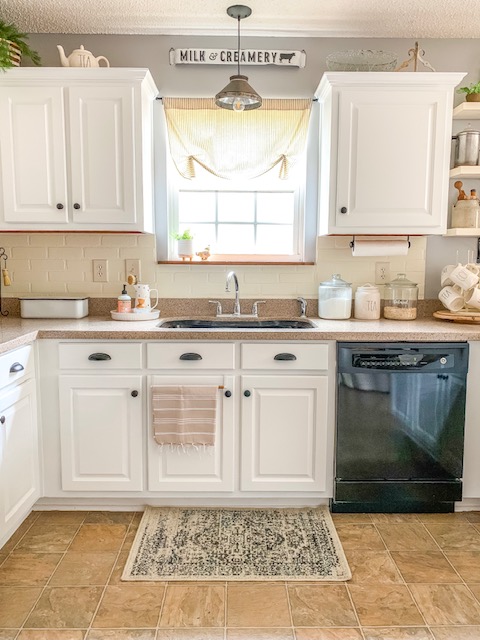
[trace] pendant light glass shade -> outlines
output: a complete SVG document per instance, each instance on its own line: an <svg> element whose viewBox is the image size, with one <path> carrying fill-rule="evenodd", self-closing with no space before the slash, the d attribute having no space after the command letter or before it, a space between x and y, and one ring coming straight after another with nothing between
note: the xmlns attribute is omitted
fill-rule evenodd
<svg viewBox="0 0 480 640"><path fill-rule="evenodd" d="M230 77L230 83L215 96L215 103L219 107L239 112L246 110L252 110L262 106L262 99L258 93L249 85L247 76L240 74L240 19L247 17L251 14L250 8L242 5L234 5L227 9L228 15L237 19L238 23L237 74Z"/></svg>

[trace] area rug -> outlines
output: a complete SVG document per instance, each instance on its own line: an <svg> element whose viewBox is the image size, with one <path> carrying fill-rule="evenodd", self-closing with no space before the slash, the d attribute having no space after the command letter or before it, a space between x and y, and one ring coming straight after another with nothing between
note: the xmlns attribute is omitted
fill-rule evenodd
<svg viewBox="0 0 480 640"><path fill-rule="evenodd" d="M159 508L147 507L138 530L121 579L125 581L248 580L266 581L275 580L341 581L351 579L351 573L329 512L326 507L294 509L207 508Z"/></svg>

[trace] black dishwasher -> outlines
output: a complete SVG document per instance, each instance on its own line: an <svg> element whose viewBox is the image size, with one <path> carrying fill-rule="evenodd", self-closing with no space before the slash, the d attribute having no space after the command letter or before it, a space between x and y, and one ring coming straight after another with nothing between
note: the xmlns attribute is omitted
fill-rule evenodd
<svg viewBox="0 0 480 640"><path fill-rule="evenodd" d="M334 496L331 506L333 512L446 512L454 510L454 502L462 499L462 482L466 379L468 364L468 345L463 343L338 343L336 447Z"/></svg>

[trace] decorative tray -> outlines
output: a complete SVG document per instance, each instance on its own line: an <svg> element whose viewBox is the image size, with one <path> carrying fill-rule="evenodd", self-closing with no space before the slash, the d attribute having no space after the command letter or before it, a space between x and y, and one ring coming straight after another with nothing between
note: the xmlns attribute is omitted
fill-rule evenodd
<svg viewBox="0 0 480 640"><path fill-rule="evenodd" d="M457 312L448 311L448 310L435 311L433 315L435 318L461 323L473 324L480 323L480 312L465 309Z"/></svg>
<svg viewBox="0 0 480 640"><path fill-rule="evenodd" d="M133 312L125 313L121 313L112 310L110 313L113 320L126 321L139 321L154 320L159 318L160 314L160 310L154 310L150 312L138 313Z"/></svg>

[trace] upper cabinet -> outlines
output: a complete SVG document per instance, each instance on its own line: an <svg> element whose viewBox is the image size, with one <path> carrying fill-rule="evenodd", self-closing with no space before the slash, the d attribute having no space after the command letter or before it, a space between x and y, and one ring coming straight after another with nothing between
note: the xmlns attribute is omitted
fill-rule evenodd
<svg viewBox="0 0 480 640"><path fill-rule="evenodd" d="M449 166L451 143L451 127L454 89L466 74L460 73L343 73L325 73L316 93L321 106L321 124L319 194L319 234L441 234L445 232L447 219Z"/></svg>
<svg viewBox="0 0 480 640"><path fill-rule="evenodd" d="M153 232L153 104L157 91L149 71L144 69L58 69L54 68L36 69L25 68L6 71L0 78L0 176L2 188L0 199L0 230L127 231Z"/></svg>

